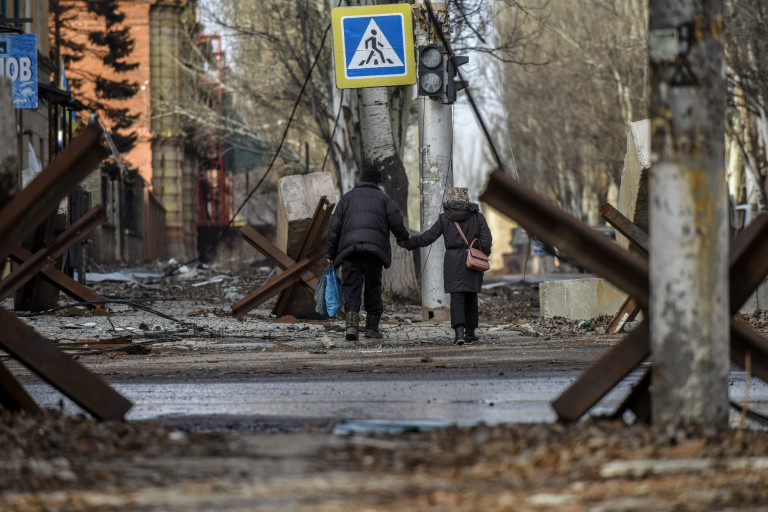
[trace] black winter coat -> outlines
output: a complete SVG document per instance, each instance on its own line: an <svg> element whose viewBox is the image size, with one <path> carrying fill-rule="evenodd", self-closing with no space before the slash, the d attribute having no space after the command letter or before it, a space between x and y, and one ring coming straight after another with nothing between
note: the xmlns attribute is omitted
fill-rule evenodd
<svg viewBox="0 0 768 512"><path fill-rule="evenodd" d="M467 269L466 262L468 247L455 225L454 221L458 222L469 244L477 237L485 254L490 255L492 243L492 236L486 221L477 204L473 203L456 201L448 201L443 204L444 210L439 216L438 220L425 232L406 241L405 248L410 249L427 246L435 242L442 234L446 250L444 257L444 289L446 293L461 292L480 292L483 281L483 272Z"/></svg>
<svg viewBox="0 0 768 512"><path fill-rule="evenodd" d="M363 182L345 194L335 208L330 224L326 256L333 261L335 266L339 266L349 255L356 252L371 253L378 257L384 267L389 268L391 261L391 253L389 231L393 233L397 241L407 240L410 236L403 219L395 202L374 183Z"/></svg>

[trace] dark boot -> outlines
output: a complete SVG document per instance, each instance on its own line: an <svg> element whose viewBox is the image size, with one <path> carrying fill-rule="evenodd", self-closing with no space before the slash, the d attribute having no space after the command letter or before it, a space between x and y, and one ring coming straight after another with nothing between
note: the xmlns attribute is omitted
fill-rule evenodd
<svg viewBox="0 0 768 512"><path fill-rule="evenodd" d="M379 330L379 323L382 315L373 313L374 314L368 314L366 318L366 325L364 335L367 338L372 338L379 339L383 338L383 334Z"/></svg>
<svg viewBox="0 0 768 512"><path fill-rule="evenodd" d="M455 332L455 338L454 343L458 345L463 345L465 342L465 330L464 326L458 326L454 328Z"/></svg>
<svg viewBox="0 0 768 512"><path fill-rule="evenodd" d="M479 340L479 338L476 334L474 328L466 328L465 337L465 343L468 344L474 343L474 342Z"/></svg>
<svg viewBox="0 0 768 512"><path fill-rule="evenodd" d="M351 312L347 312L346 317L346 340L350 341L354 341L358 340L359 318L359 313L355 311Z"/></svg>

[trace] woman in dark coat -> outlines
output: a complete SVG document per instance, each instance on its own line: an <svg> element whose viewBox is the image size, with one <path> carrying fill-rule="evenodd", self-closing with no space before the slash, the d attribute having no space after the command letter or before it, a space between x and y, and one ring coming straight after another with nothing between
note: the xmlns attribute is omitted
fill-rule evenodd
<svg viewBox="0 0 768 512"><path fill-rule="evenodd" d="M430 245L442 235L446 249L444 259L444 290L451 295L451 324L455 331L455 344L471 343L479 339L475 331L478 326L478 294L481 290L483 279L483 272L469 269L466 265L468 246L455 225L457 221L470 245L476 237L484 254L491 255L492 236L486 221L477 204L469 202L467 188L453 188L453 201L446 201L443 205L444 210L436 221L427 231L404 242L403 246L409 250Z"/></svg>

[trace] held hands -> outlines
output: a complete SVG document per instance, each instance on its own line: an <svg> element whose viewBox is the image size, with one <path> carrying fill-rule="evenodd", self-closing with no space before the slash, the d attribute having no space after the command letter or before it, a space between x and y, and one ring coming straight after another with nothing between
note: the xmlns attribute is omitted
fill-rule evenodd
<svg viewBox="0 0 768 512"><path fill-rule="evenodd" d="M405 241L397 241L397 245L401 248L405 248Z"/></svg>

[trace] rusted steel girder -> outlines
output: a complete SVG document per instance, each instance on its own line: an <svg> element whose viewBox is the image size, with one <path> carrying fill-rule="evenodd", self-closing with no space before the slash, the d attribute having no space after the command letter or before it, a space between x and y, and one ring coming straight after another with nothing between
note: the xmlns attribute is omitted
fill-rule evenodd
<svg viewBox="0 0 768 512"><path fill-rule="evenodd" d="M624 249L586 224L565 212L556 205L534 190L497 169L491 175L485 190L480 196L480 200L488 204L517 222L527 230L548 244L556 247L582 266L606 279L633 297L641 307L647 307L649 299L649 270L648 261Z"/></svg>
<svg viewBox="0 0 768 512"><path fill-rule="evenodd" d="M323 256L323 251L319 250L317 252L289 267L285 271L242 299L231 306L234 317L239 318L276 294L284 290L293 285L300 280L300 275L315 264L318 259Z"/></svg>
<svg viewBox="0 0 768 512"><path fill-rule="evenodd" d="M284 270L296 264L295 261L289 257L256 230L250 226L247 225L240 228L240 234L247 242L273 262L279 269ZM304 283L313 291L316 287L316 279L312 273L307 270L301 274L300 279ZM310 284L314 281L315 285Z"/></svg>
<svg viewBox="0 0 768 512"><path fill-rule="evenodd" d="M649 327L646 319L615 346L610 349L594 363L572 384L557 398L551 403L560 421L576 421L595 405L641 363L650 356Z"/></svg>
<svg viewBox="0 0 768 512"><path fill-rule="evenodd" d="M283 315L286 307L290 304L295 286L301 284L314 291L317 286L317 278L311 269L323 255L325 248L321 246L323 235L327 232L334 205L328 201L326 196L322 196L319 201L306 232L303 237L296 261L290 257L251 227L245 226L240 229L240 233L247 242L275 263L274 264L284 272L231 306L235 317L242 316L276 294L280 293L273 312L279 316Z"/></svg>
<svg viewBox="0 0 768 512"><path fill-rule="evenodd" d="M753 219L747 227L731 239L730 252L730 295L731 313L735 314L754 291L761 281L768 273L768 258L760 256L768 253L768 214L762 213ZM638 247L647 253L649 249L649 236L636 226L626 217L610 205L604 205L601 209L601 213L606 220Z"/></svg>
<svg viewBox="0 0 768 512"><path fill-rule="evenodd" d="M641 310L632 297L627 297L617 313L609 324L607 331L612 334L616 334L620 332L628 322L633 321Z"/></svg>
<svg viewBox="0 0 768 512"><path fill-rule="evenodd" d="M610 204L605 204L600 209L601 217L605 220L629 240L632 247L640 254L648 254L648 237L640 228L635 225L625 216ZM624 302L610 323L607 330L610 334L616 334L621 331L627 322L634 320L637 315L640 311L640 308L632 297L628 297Z"/></svg>
<svg viewBox="0 0 768 512"><path fill-rule="evenodd" d="M601 399L644 360L651 355L648 321L644 322L585 371L579 379L551 403L561 421L576 421ZM768 262L764 256L768 246L768 214L760 214L748 227L733 238L731 245L730 273L731 277L731 294L730 313L735 314L768 273ZM744 368L747 353L751 355L751 367L754 375L768 382L768 340L757 333L747 324L731 317L730 326L731 341L730 352L731 361ZM630 239L641 247L647 247L647 236L641 231L642 236Z"/></svg>
<svg viewBox="0 0 768 512"><path fill-rule="evenodd" d="M768 214L762 213L752 220L749 225L732 239L730 249L730 274L729 272L731 313L737 313L741 307L755 290L762 280L768 273L768 233Z"/></svg>
<svg viewBox="0 0 768 512"><path fill-rule="evenodd" d="M53 264L57 258L106 220L104 209L101 205L97 205L83 216L54 238L52 242L24 260L19 266L0 282L0 301L4 300L36 275L47 266ZM21 254L20 247L16 246L11 252L17 256Z"/></svg>
<svg viewBox="0 0 768 512"><path fill-rule="evenodd" d="M0 407L10 411L19 411L24 410L30 412L36 412L40 410L37 405L18 381L0 361Z"/></svg>
<svg viewBox="0 0 768 512"><path fill-rule="evenodd" d="M40 274L47 282L66 294L78 301L85 302L105 302L106 298L95 292L89 288L75 280L56 268L51 267L41 269ZM18 245L10 254L11 259L18 263L22 263L33 255L28 251ZM103 309L103 304L94 305L94 309Z"/></svg>
<svg viewBox="0 0 768 512"><path fill-rule="evenodd" d="M118 420L123 418L133 404L114 390L100 378L86 369L70 357L59 350L53 342L42 337L31 328L16 318L12 313L0 308L0 323L3 327L3 331L0 335L0 347L22 363L44 380L57 389L99 420Z"/></svg>
<svg viewBox="0 0 768 512"><path fill-rule="evenodd" d="M648 236L644 231L634 224L616 208L609 204L604 204L600 209L601 217L629 240L633 247L637 249L640 254L648 254L649 241Z"/></svg>
<svg viewBox="0 0 768 512"><path fill-rule="evenodd" d="M60 200L68 194L109 154L101 143L102 129L95 123L86 127L40 174L35 180L17 194L0 212L0 261L4 261L15 246L20 244L29 231L36 228L56 207Z"/></svg>
<svg viewBox="0 0 768 512"><path fill-rule="evenodd" d="M651 398L650 394L651 376L651 369L646 369L643 375L636 385L634 386L629 394L612 415L612 419L621 419L626 411L632 411L635 416L635 421L651 424Z"/></svg>

